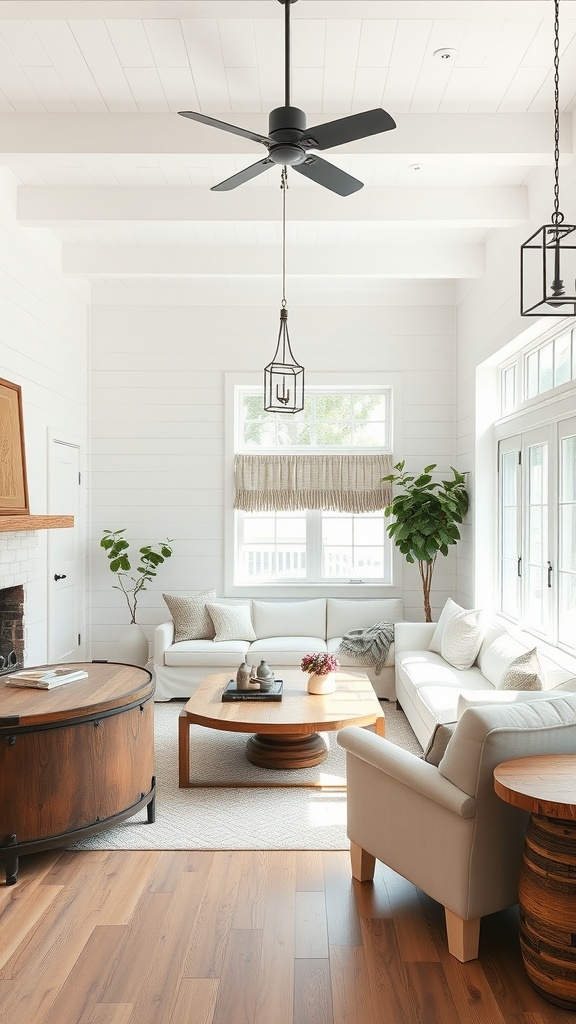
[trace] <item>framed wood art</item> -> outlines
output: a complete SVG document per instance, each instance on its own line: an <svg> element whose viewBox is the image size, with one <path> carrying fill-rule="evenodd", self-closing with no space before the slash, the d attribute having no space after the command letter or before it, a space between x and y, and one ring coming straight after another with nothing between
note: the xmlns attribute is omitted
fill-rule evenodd
<svg viewBox="0 0 576 1024"><path fill-rule="evenodd" d="M0 378L0 516L29 514L28 494L26 472L21 390L20 386Z"/></svg>

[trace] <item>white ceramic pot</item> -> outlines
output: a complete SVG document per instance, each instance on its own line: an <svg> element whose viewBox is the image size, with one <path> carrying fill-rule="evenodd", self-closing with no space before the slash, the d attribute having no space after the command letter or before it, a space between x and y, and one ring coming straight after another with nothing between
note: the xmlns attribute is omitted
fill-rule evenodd
<svg viewBox="0 0 576 1024"><path fill-rule="evenodd" d="M118 638L118 659L120 662L139 666L145 666L149 659L149 647L147 638L140 626L136 623L132 623L121 632Z"/></svg>
<svg viewBox="0 0 576 1024"><path fill-rule="evenodd" d="M311 694L327 694L335 691L336 687L336 680L334 671L326 674L322 674L310 673L308 681L308 692Z"/></svg>

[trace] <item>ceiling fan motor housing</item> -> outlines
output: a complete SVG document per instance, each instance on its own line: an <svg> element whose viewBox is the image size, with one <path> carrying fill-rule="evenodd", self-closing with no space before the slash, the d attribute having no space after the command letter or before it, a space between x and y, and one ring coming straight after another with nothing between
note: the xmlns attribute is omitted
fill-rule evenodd
<svg viewBox="0 0 576 1024"><path fill-rule="evenodd" d="M306 130L306 115L302 109L286 105L272 110L269 115L269 136L272 144L270 148L270 158L274 163L291 166L297 165L304 162L306 158L306 152L299 144Z"/></svg>

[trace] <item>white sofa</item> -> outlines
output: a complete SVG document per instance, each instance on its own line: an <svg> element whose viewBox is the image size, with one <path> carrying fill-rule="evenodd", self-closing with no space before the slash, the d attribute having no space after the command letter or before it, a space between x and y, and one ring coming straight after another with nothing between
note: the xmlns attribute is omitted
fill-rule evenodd
<svg viewBox="0 0 576 1024"><path fill-rule="evenodd" d="M305 654L324 651L335 653L344 634L350 630L367 628L381 621L398 623L403 617L403 603L401 599L373 599L316 598L312 599L235 601L218 597L217 602L223 604L249 604L256 639L251 642L244 640L184 640L174 643L174 623L172 618L155 628L153 664L156 681L155 701L190 697L206 674L225 673L232 678L243 660L256 667L263 658L278 675L285 668L300 668L301 659ZM394 700L394 643L378 676L372 669L351 658L338 655L343 667L365 667L378 697Z"/></svg>
<svg viewBox="0 0 576 1024"><path fill-rule="evenodd" d="M576 671L567 670L539 652L543 686L541 691L525 691L497 690L499 679L506 667L515 657L537 646L536 641L530 645L513 638L502 625L492 622L488 624L478 655L473 665L467 669L456 669L429 647L438 623L401 622L395 627L395 673L396 697L420 743L425 749L437 725L456 722L466 707L486 703L532 700L545 696L550 697L552 691L558 690L559 695L576 691ZM504 653L497 659L494 655L495 642L501 638L508 638L501 644Z"/></svg>

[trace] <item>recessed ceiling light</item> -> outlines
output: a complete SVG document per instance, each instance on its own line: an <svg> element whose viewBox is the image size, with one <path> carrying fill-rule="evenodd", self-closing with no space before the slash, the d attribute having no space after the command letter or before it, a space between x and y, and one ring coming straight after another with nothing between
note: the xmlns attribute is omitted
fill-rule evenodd
<svg viewBox="0 0 576 1024"><path fill-rule="evenodd" d="M433 51L433 57L437 60L446 63L452 62L457 56L457 50L452 48L443 48Z"/></svg>
<svg viewBox="0 0 576 1024"><path fill-rule="evenodd" d="M415 163L410 165L409 165L408 169L413 172L415 173L420 171L421 170L423 165L420 163Z"/></svg>

